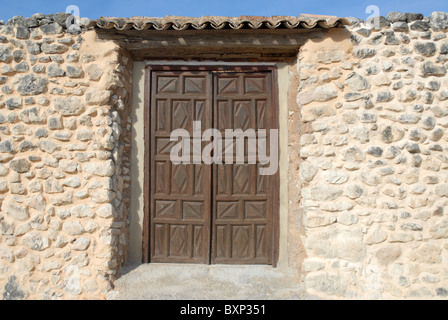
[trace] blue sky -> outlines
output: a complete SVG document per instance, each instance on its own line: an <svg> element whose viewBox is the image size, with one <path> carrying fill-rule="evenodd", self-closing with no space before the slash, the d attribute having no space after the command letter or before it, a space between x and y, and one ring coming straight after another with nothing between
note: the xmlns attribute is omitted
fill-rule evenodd
<svg viewBox="0 0 448 320"><path fill-rule="evenodd" d="M19 15L28 17L37 12L48 13L65 12L66 6L75 5L79 7L81 16L93 19L103 16L123 17L142 16L148 16L159 17L167 15L198 16L212 15L229 16L252 15L262 16L281 15L288 15L295 16L301 13L335 15L343 17L350 16L366 19L370 14L366 14L366 8L370 5L375 5L379 7L381 16L391 11L412 12L423 13L426 17L434 11L448 11L448 0L402 0L398 1L390 0L255 0L244 1L240 0L191 0L187 1L173 0L110 0L106 1L84 0L48 0L44 1L28 0L11 1L5 0L0 0L0 19L7 21L11 16Z"/></svg>

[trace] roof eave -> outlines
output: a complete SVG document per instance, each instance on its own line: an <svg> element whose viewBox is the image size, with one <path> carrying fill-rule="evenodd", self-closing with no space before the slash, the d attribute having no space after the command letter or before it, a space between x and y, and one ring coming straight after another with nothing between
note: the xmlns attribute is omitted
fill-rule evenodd
<svg viewBox="0 0 448 320"><path fill-rule="evenodd" d="M280 16L265 17L251 16L229 17L203 17L197 18L187 17L167 16L164 18L142 17L123 18L105 17L91 21L90 27L108 30L112 29L119 30L155 30L159 31L166 30L194 30L213 29L217 30L224 29L280 29L302 29L325 28L325 29L334 28L350 25L350 21L345 18L340 18L333 16L324 16L302 15L298 17Z"/></svg>

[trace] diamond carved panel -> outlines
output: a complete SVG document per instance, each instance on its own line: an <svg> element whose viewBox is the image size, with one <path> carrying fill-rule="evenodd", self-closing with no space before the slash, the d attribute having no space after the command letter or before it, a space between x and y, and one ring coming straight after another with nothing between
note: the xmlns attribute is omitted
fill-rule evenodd
<svg viewBox="0 0 448 320"><path fill-rule="evenodd" d="M236 101L234 104L234 129L241 129L244 131L250 127L250 110L251 108L250 101Z"/></svg>
<svg viewBox="0 0 448 320"><path fill-rule="evenodd" d="M186 193L187 187L187 180L188 176L187 167L186 165L173 165L172 167L171 192L175 194Z"/></svg>
<svg viewBox="0 0 448 320"><path fill-rule="evenodd" d="M172 130L174 130L180 128L187 129L191 127L192 126L191 119L191 105L189 101L175 101L173 102L172 125Z"/></svg>
<svg viewBox="0 0 448 320"><path fill-rule="evenodd" d="M249 251L251 239L250 241L250 226L234 226L232 232L233 230L232 237L232 257L235 258L250 257L250 253Z"/></svg>
<svg viewBox="0 0 448 320"><path fill-rule="evenodd" d="M171 225L170 228L170 256L174 256L181 257L187 256L187 226L183 225Z"/></svg>
<svg viewBox="0 0 448 320"><path fill-rule="evenodd" d="M250 192L251 173L251 169L250 165L243 164L239 165L235 164L234 166L233 164L233 188L234 194L249 194Z"/></svg>

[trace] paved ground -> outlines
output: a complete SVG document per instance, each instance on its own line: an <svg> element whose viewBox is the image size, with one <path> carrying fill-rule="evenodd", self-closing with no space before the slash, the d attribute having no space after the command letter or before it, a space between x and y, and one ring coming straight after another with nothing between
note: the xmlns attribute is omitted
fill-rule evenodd
<svg viewBox="0 0 448 320"><path fill-rule="evenodd" d="M314 299L306 295L303 285L299 283L292 271L268 266L193 265L159 264L143 264L136 266L127 266L122 270L122 274L115 282L115 290L109 293L108 299L123 300L210 300L246 300L250 299L267 300Z"/></svg>

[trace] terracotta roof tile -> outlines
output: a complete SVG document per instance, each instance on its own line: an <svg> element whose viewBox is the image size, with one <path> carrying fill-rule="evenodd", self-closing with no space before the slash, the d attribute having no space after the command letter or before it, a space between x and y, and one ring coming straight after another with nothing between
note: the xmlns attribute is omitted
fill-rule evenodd
<svg viewBox="0 0 448 320"><path fill-rule="evenodd" d="M100 19L92 21L90 26L102 29L132 30L168 30L172 29L176 30L197 29L195 30L210 29L222 29L226 28L235 29L256 29L265 28L270 29L285 28L289 29L302 28L310 29L313 28L333 28L351 24L347 19L333 16L305 15L300 15L299 17L287 16L273 16L269 17L253 16L228 17L212 16L195 17L167 16L163 18L147 17L118 18L110 17L101 17Z"/></svg>

